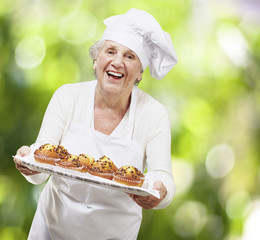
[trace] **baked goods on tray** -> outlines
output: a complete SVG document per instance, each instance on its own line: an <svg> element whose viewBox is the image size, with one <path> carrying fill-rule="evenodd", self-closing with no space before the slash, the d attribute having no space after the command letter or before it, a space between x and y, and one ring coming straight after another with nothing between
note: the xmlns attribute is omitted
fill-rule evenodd
<svg viewBox="0 0 260 240"><path fill-rule="evenodd" d="M81 166L82 164L82 168L81 172L88 172L88 170L90 167L93 162L94 164L95 159L91 156L83 153L78 156Z"/></svg>
<svg viewBox="0 0 260 240"><path fill-rule="evenodd" d="M133 166L126 165L121 167L114 173L114 178L112 179L116 182L126 185L130 186L134 186L141 187L143 184L144 180L144 176L138 169Z"/></svg>
<svg viewBox="0 0 260 240"><path fill-rule="evenodd" d="M69 153L68 152L63 146L59 145L43 144L45 145L41 145L38 149L35 150L34 155L35 161L41 163L45 163L54 165L55 163L56 162L61 159L66 157Z"/></svg>
<svg viewBox="0 0 260 240"><path fill-rule="evenodd" d="M112 180L113 178L113 174L116 170L117 172L117 168L110 158L106 157L108 156L104 156L99 159L93 162L90 167L89 169L89 173L93 175L94 175L108 179Z"/></svg>
<svg viewBox="0 0 260 240"><path fill-rule="evenodd" d="M56 162L55 164L58 166L65 168L77 170L81 170L82 169L79 158L78 156L73 154L70 154L68 155L64 158Z"/></svg>
<svg viewBox="0 0 260 240"><path fill-rule="evenodd" d="M76 170L83 173L87 172L93 175L111 180L125 185L141 187L144 181L144 176L138 169L133 166L127 165L123 166L118 169L117 167L110 158L106 156L102 156L100 159L96 160L91 156L84 153L78 154L80 155L70 154L63 146L59 145L44 144L34 151L34 157L36 162L41 163L49 164L69 169Z"/></svg>

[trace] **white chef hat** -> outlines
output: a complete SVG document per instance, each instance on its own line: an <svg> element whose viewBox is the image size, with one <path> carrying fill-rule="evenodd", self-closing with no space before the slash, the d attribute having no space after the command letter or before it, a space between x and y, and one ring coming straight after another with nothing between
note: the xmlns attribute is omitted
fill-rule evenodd
<svg viewBox="0 0 260 240"><path fill-rule="evenodd" d="M157 79L162 79L173 67L177 62L177 56L170 36L167 32L163 31L160 25L152 15L144 11L136 9L130 9L127 13L110 17L104 20L106 27L101 40L111 40L127 47L136 53L140 60L144 71L147 66L149 66L151 76Z"/></svg>

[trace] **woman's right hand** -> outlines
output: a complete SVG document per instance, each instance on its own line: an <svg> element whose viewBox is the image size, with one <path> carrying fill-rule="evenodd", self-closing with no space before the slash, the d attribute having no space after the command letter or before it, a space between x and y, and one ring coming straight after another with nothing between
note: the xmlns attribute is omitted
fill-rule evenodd
<svg viewBox="0 0 260 240"><path fill-rule="evenodd" d="M34 171L23 165L21 161L18 159L14 157L14 161L17 169L23 174L27 176L38 174L41 172L38 172ZM24 157L29 155L31 150L29 146L23 146L17 150L16 156L19 156Z"/></svg>

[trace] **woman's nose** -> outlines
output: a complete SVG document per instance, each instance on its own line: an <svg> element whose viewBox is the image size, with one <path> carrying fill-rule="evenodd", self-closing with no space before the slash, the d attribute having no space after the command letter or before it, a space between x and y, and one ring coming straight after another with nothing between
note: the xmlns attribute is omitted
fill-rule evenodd
<svg viewBox="0 0 260 240"><path fill-rule="evenodd" d="M114 67L119 68L122 66L123 66L123 60L122 56L118 55L115 55L113 59L112 64Z"/></svg>

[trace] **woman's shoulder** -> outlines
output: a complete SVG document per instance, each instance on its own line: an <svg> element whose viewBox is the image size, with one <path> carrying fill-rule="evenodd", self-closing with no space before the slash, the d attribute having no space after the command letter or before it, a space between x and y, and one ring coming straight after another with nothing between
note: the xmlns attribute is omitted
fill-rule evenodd
<svg viewBox="0 0 260 240"><path fill-rule="evenodd" d="M146 136L148 140L149 139L150 139L159 132L162 131L169 130L170 128L169 115L167 108L158 100L140 89L138 89L137 94L137 104L135 116L136 128L136 133L138 137Z"/></svg>
<svg viewBox="0 0 260 240"><path fill-rule="evenodd" d="M142 111L149 112L156 114L157 114L160 112L165 112L166 110L166 108L161 102L150 95L142 90L138 88L137 89L137 103L138 108Z"/></svg>
<svg viewBox="0 0 260 240"><path fill-rule="evenodd" d="M91 85L94 81L87 81L83 82L71 83L65 84L59 87L56 91L57 92L67 92L65 93L72 92L76 93L78 92L85 91L89 89Z"/></svg>
<svg viewBox="0 0 260 240"><path fill-rule="evenodd" d="M65 101L65 99L69 100L69 99L73 98L73 99L88 95L89 90L91 85L94 81L84 81L86 82L71 83L65 84L61 86L55 91L54 96L54 97L64 99Z"/></svg>

